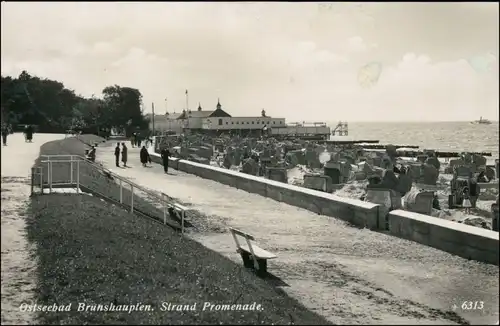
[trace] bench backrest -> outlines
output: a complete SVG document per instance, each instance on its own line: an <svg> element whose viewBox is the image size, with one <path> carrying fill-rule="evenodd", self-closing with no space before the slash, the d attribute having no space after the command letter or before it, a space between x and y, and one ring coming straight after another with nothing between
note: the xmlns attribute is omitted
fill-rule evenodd
<svg viewBox="0 0 500 326"><path fill-rule="evenodd" d="M234 237L235 234L250 240L255 241L255 238L251 235L236 229L232 228L230 228L230 230Z"/></svg>
<svg viewBox="0 0 500 326"><path fill-rule="evenodd" d="M174 203L170 205L171 207L177 211L181 212L185 212L189 210L190 209L186 207L181 205L182 204Z"/></svg>
<svg viewBox="0 0 500 326"><path fill-rule="evenodd" d="M252 258L254 262L254 266L257 270L259 265L257 259L255 255L251 241L255 241L254 237L251 235L236 229L232 228L230 228L233 238L238 249L242 248L241 247L239 242L237 236L238 235L244 238L246 241L248 248L249 249L252 256Z"/></svg>

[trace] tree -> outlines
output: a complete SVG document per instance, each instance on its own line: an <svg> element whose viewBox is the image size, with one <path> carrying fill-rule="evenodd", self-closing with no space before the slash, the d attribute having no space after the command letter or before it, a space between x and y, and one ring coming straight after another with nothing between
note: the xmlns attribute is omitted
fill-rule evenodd
<svg viewBox="0 0 500 326"><path fill-rule="evenodd" d="M104 100L95 98L87 99L81 98L79 102L74 106L73 111L73 116L80 118L79 122L81 126L83 132L100 134L101 130L108 129L110 128L110 118L108 113L109 111Z"/></svg>
<svg viewBox="0 0 500 326"><path fill-rule="evenodd" d="M143 115L141 110L142 104L142 95L138 89L127 87L121 87L117 85L106 87L103 91L103 97L112 122L112 127L121 130L125 130L126 135L129 135L134 131L138 129L142 130L148 127L148 122Z"/></svg>
<svg viewBox="0 0 500 326"><path fill-rule="evenodd" d="M14 124L36 124L40 132L64 132L72 127L80 129L82 132L99 134L103 130L109 130L113 128L125 129L129 135L132 130L147 129L148 123L141 111L142 95L138 89L127 87L121 87L117 85L107 87L102 91L103 98L87 98L77 95L74 91L67 88L59 81L44 79L30 75L27 71L23 71L17 78L1 76L1 97L2 119Z"/></svg>
<svg viewBox="0 0 500 326"><path fill-rule="evenodd" d="M64 88L63 84L56 81L34 77L24 70L17 78L5 77L2 76L2 106L10 122L25 124L37 124L40 131L60 132L65 129L61 122L71 115L71 109L76 100L76 96L73 91Z"/></svg>

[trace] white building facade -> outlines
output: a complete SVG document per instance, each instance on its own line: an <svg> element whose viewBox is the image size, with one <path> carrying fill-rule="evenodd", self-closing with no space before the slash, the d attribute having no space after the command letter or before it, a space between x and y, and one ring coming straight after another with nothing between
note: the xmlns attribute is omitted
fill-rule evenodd
<svg viewBox="0 0 500 326"><path fill-rule="evenodd" d="M223 118L215 117L208 117L210 118L203 119L201 128L208 130L258 130L262 129L266 126L268 127L281 128L286 127L285 118L259 117L221 117Z"/></svg>
<svg viewBox="0 0 500 326"><path fill-rule="evenodd" d="M285 118L275 118L267 116L262 109L261 116L247 117L233 117L222 109L220 102L218 102L215 110L211 111L203 110L200 104L196 111L184 111L176 116L170 115L155 115L154 120L154 130L157 132L173 132L177 133L190 132L204 132L212 134L217 134L225 132L245 134L260 135L265 129L269 133L275 135L329 135L331 129L322 123L298 124L289 127L286 123ZM150 129L153 130L153 122L152 115L149 113Z"/></svg>

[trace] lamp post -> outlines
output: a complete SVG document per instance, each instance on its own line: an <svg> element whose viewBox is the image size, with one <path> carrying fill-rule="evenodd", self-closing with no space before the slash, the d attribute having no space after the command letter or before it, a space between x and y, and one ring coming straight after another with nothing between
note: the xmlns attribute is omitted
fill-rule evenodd
<svg viewBox="0 0 500 326"><path fill-rule="evenodd" d="M152 102L152 134L155 135L155 111L154 102Z"/></svg>

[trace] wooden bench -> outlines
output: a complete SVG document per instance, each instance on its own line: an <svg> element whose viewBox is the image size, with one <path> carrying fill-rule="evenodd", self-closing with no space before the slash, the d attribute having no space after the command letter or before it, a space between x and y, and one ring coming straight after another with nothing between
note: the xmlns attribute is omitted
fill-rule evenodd
<svg viewBox="0 0 500 326"><path fill-rule="evenodd" d="M231 233L237 247L237 251L241 256L243 260L244 266L248 268L254 268L258 274L263 275L267 274L267 260L276 258L278 257L274 254L257 246L255 239L252 235L243 232L234 228L230 228ZM246 240L246 244L241 244L238 240L238 235Z"/></svg>
<svg viewBox="0 0 500 326"><path fill-rule="evenodd" d="M188 223L190 222L186 220L186 212L190 209L178 203L171 203L173 204L168 204L168 206L169 214L173 217L179 219L181 223L182 233L184 232L184 225L187 221Z"/></svg>

